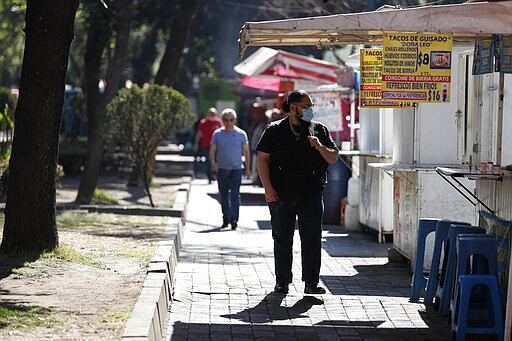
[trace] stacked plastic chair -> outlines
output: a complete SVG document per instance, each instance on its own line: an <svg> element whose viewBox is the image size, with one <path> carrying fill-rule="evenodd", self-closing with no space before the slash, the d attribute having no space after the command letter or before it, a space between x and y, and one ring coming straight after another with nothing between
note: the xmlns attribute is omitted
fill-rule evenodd
<svg viewBox="0 0 512 341"><path fill-rule="evenodd" d="M445 246L442 267L436 290L434 308L438 310L441 315L447 315L450 311L450 304L452 297L455 278L456 264L456 246L457 236L464 233L482 234L486 233L485 229L478 227L465 224L455 224L451 223L448 229L448 235Z"/></svg>
<svg viewBox="0 0 512 341"><path fill-rule="evenodd" d="M420 295L423 295L425 290L428 278L423 274L423 268L425 256L426 240L428 235L436 230L437 223L441 220L439 219L421 218L423 219L419 219L417 243L415 260L413 273L412 277L411 286L410 301L415 302L419 300Z"/></svg>
<svg viewBox="0 0 512 341"><path fill-rule="evenodd" d="M424 304L432 304L437 291L440 278L439 268L441 263L441 252L443 251L445 261L449 246L448 241L449 230L451 225L471 227L469 223L449 220L443 220L438 221L436 228L433 253L430 270L425 291Z"/></svg>
<svg viewBox="0 0 512 341"><path fill-rule="evenodd" d="M446 243L448 236L449 225L456 224L470 227L470 223L442 219L428 218L419 219L417 245L416 250L416 254L411 285L410 301L414 302L419 300L420 296L424 293L424 304L432 304L437 288L439 280L439 270L441 254L442 250L446 255ZM423 268L425 259L426 241L428 235L435 231L435 236L431 262L428 277L424 275Z"/></svg>
<svg viewBox="0 0 512 341"><path fill-rule="evenodd" d="M456 284L451 303L452 314L451 319L451 325L452 335L458 340L464 340L466 334L495 334L499 340L503 340L504 334L504 326L499 288L497 277L497 257L496 240L494 236L478 234L462 234L457 237L457 255Z"/></svg>

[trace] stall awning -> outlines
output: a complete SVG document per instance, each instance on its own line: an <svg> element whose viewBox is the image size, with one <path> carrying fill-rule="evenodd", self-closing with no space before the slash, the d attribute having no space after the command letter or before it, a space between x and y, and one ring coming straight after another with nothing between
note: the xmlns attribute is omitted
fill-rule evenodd
<svg viewBox="0 0 512 341"><path fill-rule="evenodd" d="M336 83L337 79L336 71L340 69L339 65L308 57L288 52L265 47L262 47L255 52L243 61L235 66L234 69L237 73L250 77L269 77L279 79L308 81L314 84L327 84Z"/></svg>
<svg viewBox="0 0 512 341"><path fill-rule="evenodd" d="M512 34L512 1L496 1L494 2L474 2L462 4L427 6L406 9L386 8L378 11L303 18L245 23L240 33L240 57L242 57L247 46L279 46L312 45L323 46L347 44L364 44L381 45L383 33L388 32L415 33L452 33L454 43L471 42L478 38L488 37L491 33L500 34Z"/></svg>

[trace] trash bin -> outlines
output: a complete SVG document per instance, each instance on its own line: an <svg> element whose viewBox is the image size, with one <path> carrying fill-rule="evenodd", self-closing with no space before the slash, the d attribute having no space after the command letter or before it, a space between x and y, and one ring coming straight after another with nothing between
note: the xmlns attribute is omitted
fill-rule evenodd
<svg viewBox="0 0 512 341"><path fill-rule="evenodd" d="M327 185L323 193L324 207L324 212L323 223L327 224L340 225L341 201L347 194L348 179L351 177L351 173L347 166L340 160L338 160L334 163L328 166Z"/></svg>

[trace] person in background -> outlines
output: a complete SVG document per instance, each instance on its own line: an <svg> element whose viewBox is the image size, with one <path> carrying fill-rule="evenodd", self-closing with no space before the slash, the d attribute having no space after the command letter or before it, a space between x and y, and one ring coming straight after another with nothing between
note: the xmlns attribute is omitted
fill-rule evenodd
<svg viewBox="0 0 512 341"><path fill-rule="evenodd" d="M261 183L258 176L257 171L257 153L256 146L264 130L268 123L268 119L266 115L265 107L259 103L254 103L250 109L250 115L252 122L252 124L249 130L250 141L251 161L251 177L252 183L261 187Z"/></svg>
<svg viewBox="0 0 512 341"><path fill-rule="evenodd" d="M195 155L201 157L205 157L206 161L206 167L205 172L210 184L215 179L211 171L209 156L210 144L212 136L215 130L223 126L222 120L217 116L217 111L214 107L210 108L206 117L200 120L196 135L195 136L194 146L193 148Z"/></svg>
<svg viewBox="0 0 512 341"><path fill-rule="evenodd" d="M272 122L283 118L286 117L286 113L282 112L281 110L277 108L273 108L266 111L265 114L268 120L268 122Z"/></svg>
<svg viewBox="0 0 512 341"><path fill-rule="evenodd" d="M286 294L292 281L293 238L296 218L297 216L301 245L302 279L305 283L304 294L322 294L327 291L318 285L321 261L321 244L323 211L324 207L322 195L326 182L328 164L336 162L338 157L338 150L327 128L319 122L311 121L314 116L313 104L310 96L305 90L294 90L282 104L283 111L289 113L288 117L270 123L265 130L258 144L258 170L265 192L265 199L268 204L271 217L272 235L274 242L274 256L276 279L274 292Z"/></svg>
<svg viewBox="0 0 512 341"><path fill-rule="evenodd" d="M212 171L217 172L217 179L223 218L222 228L227 227L230 223L232 229L236 229L238 225L240 202L240 188L243 174L245 168L245 177L250 178L250 156L249 143L246 132L235 125L237 116L235 110L229 108L222 111L222 119L224 127L218 128L213 134L210 146L210 156Z"/></svg>

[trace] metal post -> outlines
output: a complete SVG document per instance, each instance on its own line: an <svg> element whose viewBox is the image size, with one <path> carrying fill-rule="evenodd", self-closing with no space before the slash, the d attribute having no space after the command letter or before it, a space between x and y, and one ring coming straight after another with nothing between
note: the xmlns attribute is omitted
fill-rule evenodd
<svg viewBox="0 0 512 341"><path fill-rule="evenodd" d="M351 89L350 94L350 149L354 151L355 145L355 89Z"/></svg>

